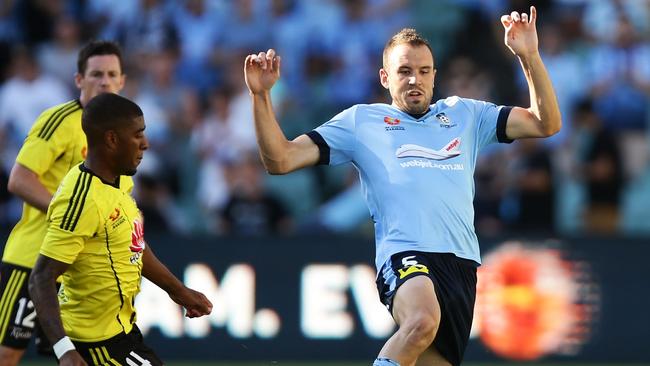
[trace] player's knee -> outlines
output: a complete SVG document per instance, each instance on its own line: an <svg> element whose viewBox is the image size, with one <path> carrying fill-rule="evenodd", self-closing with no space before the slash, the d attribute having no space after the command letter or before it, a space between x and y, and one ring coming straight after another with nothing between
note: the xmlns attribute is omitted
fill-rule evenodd
<svg viewBox="0 0 650 366"><path fill-rule="evenodd" d="M430 345L433 341L437 332L439 323L432 315L422 313L411 317L399 327L406 331L408 342L418 347L424 348Z"/></svg>

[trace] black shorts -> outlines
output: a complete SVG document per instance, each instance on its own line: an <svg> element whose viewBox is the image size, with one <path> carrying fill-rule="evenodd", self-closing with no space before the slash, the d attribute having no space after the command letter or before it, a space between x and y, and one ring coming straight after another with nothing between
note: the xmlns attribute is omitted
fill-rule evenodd
<svg viewBox="0 0 650 366"><path fill-rule="evenodd" d="M433 344L440 354L454 366L461 364L468 341L472 323L474 305L476 296L477 270L478 264L473 261L460 258L450 253L433 253L413 251L408 251L394 254L382 268L377 283L380 299L388 308L392 315L392 305L395 293L400 286L408 280L416 276L425 275L432 280L441 311L440 324Z"/></svg>
<svg viewBox="0 0 650 366"><path fill-rule="evenodd" d="M135 323L133 329L128 334L121 333L107 340L96 342L83 342L73 341L77 350L87 363L92 366L107 365L141 365L154 366L163 365L163 363L151 348L147 347L143 341L143 336Z"/></svg>
<svg viewBox="0 0 650 366"><path fill-rule="evenodd" d="M3 262L0 265L0 344L7 347L23 350L27 348L32 337L34 337L38 352L42 354L53 354L50 343L41 329L37 319L34 306L28 292L28 280L31 272L30 268L20 266Z"/></svg>

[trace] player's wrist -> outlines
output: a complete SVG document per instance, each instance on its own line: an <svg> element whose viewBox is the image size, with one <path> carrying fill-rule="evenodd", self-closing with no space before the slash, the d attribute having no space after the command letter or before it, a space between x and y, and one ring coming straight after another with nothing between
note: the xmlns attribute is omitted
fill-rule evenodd
<svg viewBox="0 0 650 366"><path fill-rule="evenodd" d="M527 61L531 60L536 57L541 57L541 56L538 50L535 50L531 51L515 53L522 61Z"/></svg>
<svg viewBox="0 0 650 366"><path fill-rule="evenodd" d="M64 337L60 339L53 345L53 349L57 359L62 359L63 355L72 350L75 350L76 348L69 337L68 336L64 336Z"/></svg>

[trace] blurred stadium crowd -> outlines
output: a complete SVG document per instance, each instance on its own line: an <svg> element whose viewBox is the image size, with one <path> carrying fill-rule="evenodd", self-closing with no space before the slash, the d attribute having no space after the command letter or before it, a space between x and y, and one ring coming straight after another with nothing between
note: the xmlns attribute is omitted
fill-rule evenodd
<svg viewBox="0 0 650 366"><path fill-rule="evenodd" d="M476 228L483 235L511 232L570 235L583 233L650 235L650 0L557 0L553 1L477 0L6 0L0 1L0 226L12 227L20 214L20 202L6 191L6 180L20 146L34 119L46 108L79 96L73 82L78 49L89 39L115 39L123 48L126 62L127 86L122 94L136 101L144 110L150 147L136 177L136 197L147 218L147 226L183 233L258 235L325 231L371 233L372 228L353 167L316 167L284 176L267 176L257 158L251 106L242 71L244 55L274 47L284 59L281 82L273 89L275 107L286 135L294 137L313 128L354 103L387 102L389 97L378 81L382 47L391 34L406 26L413 26L431 41L438 71L434 99L454 95L512 105L529 106L527 88L515 57L504 47L500 15L511 8L527 12L531 2L537 6L541 53L555 86L563 116L563 132L545 141L519 141L508 147L496 146L482 154L476 168Z"/></svg>

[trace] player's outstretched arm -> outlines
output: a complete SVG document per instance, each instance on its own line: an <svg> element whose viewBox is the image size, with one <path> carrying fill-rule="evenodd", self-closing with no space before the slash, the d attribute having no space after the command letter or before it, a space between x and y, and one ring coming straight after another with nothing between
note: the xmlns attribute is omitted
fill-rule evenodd
<svg viewBox="0 0 650 366"><path fill-rule="evenodd" d="M57 354L60 365L72 366L87 365L65 334L60 315L60 309L57 297L56 280L68 268L68 264L53 259L43 255L40 255L30 275L28 289L38 315L40 325L50 341L55 347L55 352L62 354Z"/></svg>
<svg viewBox="0 0 650 366"><path fill-rule="evenodd" d="M203 316L211 313L212 308L212 304L205 295L197 291L188 288L163 264L157 258L149 246L147 246L143 255L143 276L168 293L172 300L186 309L186 316L190 318Z"/></svg>
<svg viewBox="0 0 650 366"><path fill-rule="evenodd" d="M11 171L7 188L12 193L17 196L30 205L46 213L52 197L52 195L39 180L39 176L34 172L18 163L15 163Z"/></svg>
<svg viewBox="0 0 650 366"><path fill-rule="evenodd" d="M514 12L501 16L501 22L505 30L504 41L507 47L518 57L528 84L531 105L528 109L516 107L511 111L507 122L506 133L507 137L513 139L539 137L547 137L559 132L561 125L561 117L556 96L551 82L538 50L538 38L536 28L537 12L535 6L530 6L530 14Z"/></svg>
<svg viewBox="0 0 650 366"><path fill-rule="evenodd" d="M301 135L292 141L288 141L281 129L273 111L270 90L280 77L281 59L272 48L267 51L249 55L245 58L244 70L245 78L252 100L255 127L260 156L267 171L272 174L285 174L298 169L317 164L319 157L319 149L307 135Z"/></svg>

